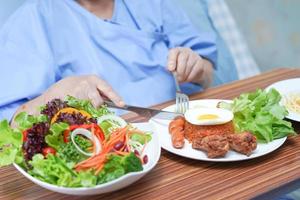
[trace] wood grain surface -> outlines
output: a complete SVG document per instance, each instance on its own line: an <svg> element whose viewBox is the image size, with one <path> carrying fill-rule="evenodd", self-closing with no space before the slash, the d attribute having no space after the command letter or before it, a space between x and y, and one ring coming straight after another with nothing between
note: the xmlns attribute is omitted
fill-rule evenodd
<svg viewBox="0 0 300 200"><path fill-rule="evenodd" d="M46 190L34 184L28 180L19 173L11 166L0 169L0 199L52 199L56 200L65 199L99 199L103 200L108 199L140 199L144 200L149 199L214 199L250 199L274 189L282 187L291 182L300 180L300 137L296 136L287 140L284 145L277 150L265 156L251 160L238 162L226 163L218 163L197 161L180 157L167 152L163 150L159 163L152 171L139 181L126 188L116 192L102 195L83 197L63 195ZM244 92L254 91L258 88L263 88L277 81L291 78L300 77L300 70L284 68L282 68L247 79L207 90L198 94L192 95L191 99L217 98L222 99L231 99L239 95ZM135 122L144 120L139 117L131 114L126 116L126 119ZM300 127L299 123L292 123L299 134ZM169 102L154 107L161 108L175 102Z"/></svg>

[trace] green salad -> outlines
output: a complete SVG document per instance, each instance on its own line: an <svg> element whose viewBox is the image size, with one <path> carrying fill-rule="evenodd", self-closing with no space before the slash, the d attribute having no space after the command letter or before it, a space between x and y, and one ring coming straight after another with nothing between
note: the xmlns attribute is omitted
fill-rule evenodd
<svg viewBox="0 0 300 200"><path fill-rule="evenodd" d="M253 133L257 138L261 142L269 142L275 139L286 137L286 136L296 134L290 122L283 119L289 114L285 107L279 104L281 96L277 90L273 89L267 91L259 89L255 92L249 93L245 93L234 99L232 103L221 102L219 105L220 108L228 109L232 111L234 115L233 121L237 132L249 131Z"/></svg>
<svg viewBox="0 0 300 200"><path fill-rule="evenodd" d="M133 127L122 119L111 112L104 106L95 109L90 102L86 100L80 100L69 96L63 101L58 99L54 99L41 107L40 116L31 116L24 112L20 113L14 118L19 127L15 128L11 128L8 121L4 120L0 122L0 167L15 163L20 166L32 176L42 181L59 186L70 187L90 187L108 182L116 179L128 173L142 171L144 166L148 161L148 157L145 153L145 148L147 144L151 139L151 134L137 129Z"/></svg>

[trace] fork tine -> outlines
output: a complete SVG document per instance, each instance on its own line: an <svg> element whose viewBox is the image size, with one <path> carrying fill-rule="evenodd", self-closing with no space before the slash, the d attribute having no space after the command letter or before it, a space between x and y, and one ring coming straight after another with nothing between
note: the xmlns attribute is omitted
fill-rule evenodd
<svg viewBox="0 0 300 200"><path fill-rule="evenodd" d="M180 95L178 96L179 98L178 97L179 103L179 111L177 112L182 113L182 99Z"/></svg>
<svg viewBox="0 0 300 200"><path fill-rule="evenodd" d="M184 98L182 98L182 103L183 101L182 106L182 113L184 114L186 110L186 106L185 108L186 104L185 106L186 102Z"/></svg>
<svg viewBox="0 0 300 200"><path fill-rule="evenodd" d="M176 96L176 112L179 112L179 99L177 93Z"/></svg>
<svg viewBox="0 0 300 200"><path fill-rule="evenodd" d="M182 113L185 113L185 98L182 98Z"/></svg>
<svg viewBox="0 0 300 200"><path fill-rule="evenodd" d="M177 75L176 72L174 72L172 73L174 78L176 89L176 112L184 114L185 112L189 107L189 100L188 96L181 92L181 90L177 79Z"/></svg>
<svg viewBox="0 0 300 200"><path fill-rule="evenodd" d="M189 109L189 100L187 96L186 95L185 102L185 111Z"/></svg>

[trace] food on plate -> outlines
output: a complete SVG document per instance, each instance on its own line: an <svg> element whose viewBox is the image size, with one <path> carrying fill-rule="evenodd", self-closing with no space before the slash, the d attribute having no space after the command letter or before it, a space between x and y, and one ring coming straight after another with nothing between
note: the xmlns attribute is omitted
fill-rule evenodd
<svg viewBox="0 0 300 200"><path fill-rule="evenodd" d="M232 121L223 124L215 125L194 125L187 121L185 121L185 123L184 127L185 127L184 131L184 135L186 139L190 142L192 142L195 140L200 139L206 136L215 135L226 135L234 133L234 126L232 122Z"/></svg>
<svg viewBox="0 0 300 200"><path fill-rule="evenodd" d="M283 105L287 108L288 111L298 113L296 114L300 114L300 92L293 92L289 93L283 96L283 102L282 100Z"/></svg>
<svg viewBox="0 0 300 200"><path fill-rule="evenodd" d="M90 102L86 100L80 100L70 96L63 101L56 98L40 108L42 113L38 116L31 116L24 112L19 114L15 119L18 125L17 129L12 129L9 125L8 121L4 120L0 122L0 166L16 163L32 176L42 181L59 186L70 187L90 187L111 181L131 172L143 171L143 165L148 163L148 157L145 153L145 149L148 143L151 139L151 134L137 129L133 127L122 119L111 112L104 106L95 109Z"/></svg>
<svg viewBox="0 0 300 200"><path fill-rule="evenodd" d="M185 118L184 133L185 137L189 142L193 142L194 140L202 138L209 135L223 135L230 134L234 132L234 127L232 122L233 116L232 112L227 110L216 108L198 108L194 109L189 109L185 114Z"/></svg>
<svg viewBox="0 0 300 200"><path fill-rule="evenodd" d="M267 143L275 139L282 138L291 135L295 135L295 132L290 122L284 120L284 117L288 115L288 112L285 107L280 105L281 96L278 91L274 89L270 89L269 91L262 90L258 90L254 92L241 94L241 95L233 100L233 103L221 102L219 103L218 107L230 110L233 112L234 116L233 121L236 131L239 132L249 131L256 136L257 139L261 142Z"/></svg>
<svg viewBox="0 0 300 200"><path fill-rule="evenodd" d="M224 157L229 150L231 149L248 156L256 149L256 140L255 136L248 132L239 134L235 132L233 121L233 115L231 111L226 110L218 108L196 108L187 110L184 117L175 118L169 125L169 131L171 136L173 147L180 149L184 147L184 139L186 139L192 144L192 148L204 151L206 152L208 157L211 158ZM175 135L177 139L180 138L179 142L173 138Z"/></svg>
<svg viewBox="0 0 300 200"><path fill-rule="evenodd" d="M209 135L202 138L200 138L193 140L192 144L192 148L202 150L208 153L207 154L208 158L224 157L229 150L229 143L226 135Z"/></svg>
<svg viewBox="0 0 300 200"><path fill-rule="evenodd" d="M249 132L242 132L244 133L236 134L231 134L227 136L227 139L229 143L231 149L240 153L244 154L248 156L256 149L257 145L256 137L252 134Z"/></svg>
<svg viewBox="0 0 300 200"><path fill-rule="evenodd" d="M199 138L192 141L192 148L201 150L206 151L209 158L224 157L226 154L230 149L245 155L250 156L252 152L256 149L257 145L256 138L254 135L249 132L243 132L245 133L234 134L236 133L226 134L217 134L205 136L203 138Z"/></svg>
<svg viewBox="0 0 300 200"><path fill-rule="evenodd" d="M184 116L186 120L192 124L199 125L214 125L223 124L229 122L233 119L233 114L232 112L225 109L213 108L195 108L187 110Z"/></svg>
<svg viewBox="0 0 300 200"><path fill-rule="evenodd" d="M178 116L180 117L177 117L170 123L169 128L169 132L171 135L172 144L174 148L182 148L184 145L184 127L185 121L184 117Z"/></svg>

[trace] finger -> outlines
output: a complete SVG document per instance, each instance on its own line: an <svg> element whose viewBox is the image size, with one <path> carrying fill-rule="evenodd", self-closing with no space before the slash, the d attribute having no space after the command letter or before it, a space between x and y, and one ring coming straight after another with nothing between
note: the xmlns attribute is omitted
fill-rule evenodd
<svg viewBox="0 0 300 200"><path fill-rule="evenodd" d="M169 71L175 71L177 66L177 58L180 52L180 49L178 48L174 48L169 51L168 60L167 66Z"/></svg>
<svg viewBox="0 0 300 200"><path fill-rule="evenodd" d="M103 100L99 93L98 94L98 90L96 89L92 91L89 91L88 93L88 97L94 107L97 108L101 105L103 104Z"/></svg>
<svg viewBox="0 0 300 200"><path fill-rule="evenodd" d="M103 80L99 79L97 79L97 88L107 97L111 100L117 105L121 107L123 107L125 104L121 97L116 93L110 85Z"/></svg>
<svg viewBox="0 0 300 200"><path fill-rule="evenodd" d="M196 63L198 58L198 55L197 55L193 53L192 55L191 53L188 59L186 67L185 74L186 75L184 80L182 81L186 82L189 82L188 78L190 75L194 67L196 67Z"/></svg>
<svg viewBox="0 0 300 200"><path fill-rule="evenodd" d="M181 83L182 82L186 79L185 69L186 70L188 58L189 56L189 54L185 52L181 52L178 57L177 64L176 72L177 72L178 79Z"/></svg>
<svg viewBox="0 0 300 200"><path fill-rule="evenodd" d="M187 81L190 82L199 82L199 79L200 81L203 75L203 68L201 60L198 60L194 66L193 67L191 72L187 78Z"/></svg>

